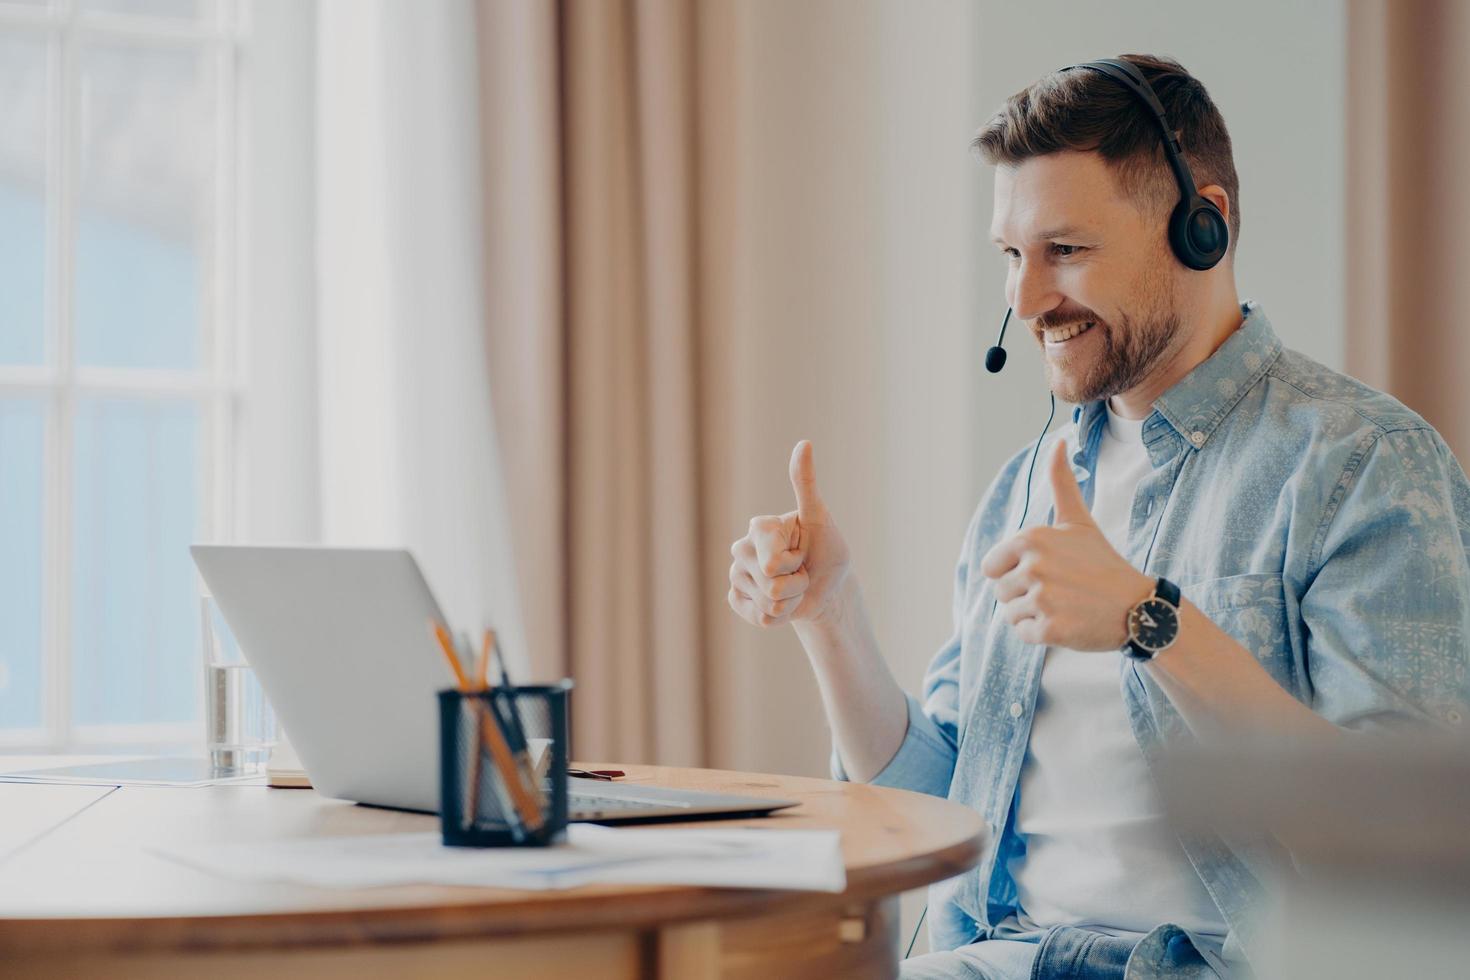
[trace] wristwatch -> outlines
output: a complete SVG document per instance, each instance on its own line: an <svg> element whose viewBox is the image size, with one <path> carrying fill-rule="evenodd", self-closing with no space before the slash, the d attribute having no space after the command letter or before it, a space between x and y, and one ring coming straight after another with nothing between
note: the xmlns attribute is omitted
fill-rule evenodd
<svg viewBox="0 0 1470 980"><path fill-rule="evenodd" d="M1157 580L1154 593L1133 606L1127 617L1128 639L1121 652L1134 659L1148 660L1169 647L1178 636L1180 592L1178 586L1161 576Z"/></svg>

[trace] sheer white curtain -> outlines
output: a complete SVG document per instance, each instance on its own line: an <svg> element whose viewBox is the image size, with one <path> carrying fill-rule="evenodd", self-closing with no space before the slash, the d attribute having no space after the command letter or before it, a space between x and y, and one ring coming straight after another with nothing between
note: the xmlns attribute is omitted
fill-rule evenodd
<svg viewBox="0 0 1470 980"><path fill-rule="evenodd" d="M446 615L459 628L497 627L513 670L526 678L529 661L520 617L498 447L492 419L483 323L481 204L474 8L470 0L409 4L384 0L321 0L318 25L318 231L322 541L331 545L404 546L413 550Z"/></svg>

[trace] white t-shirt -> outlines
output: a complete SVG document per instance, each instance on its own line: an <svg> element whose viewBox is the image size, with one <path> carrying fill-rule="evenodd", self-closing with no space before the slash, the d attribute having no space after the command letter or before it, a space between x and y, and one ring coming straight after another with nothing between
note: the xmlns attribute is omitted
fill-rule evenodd
<svg viewBox="0 0 1470 980"><path fill-rule="evenodd" d="M1226 925L1164 818L1161 802L1129 723L1119 681L1119 651L1085 652L1051 646L1046 652L1028 748L1020 779L1016 829L1026 840L1026 852L1008 867L1018 887L1020 911L1015 924L1026 930L1064 924L1117 935L1144 934L1164 921L1198 933L1224 937ZM1109 410L1097 465L1092 515L1114 548L1123 554L1136 486L1152 469L1141 435L1143 422L1119 418Z"/></svg>

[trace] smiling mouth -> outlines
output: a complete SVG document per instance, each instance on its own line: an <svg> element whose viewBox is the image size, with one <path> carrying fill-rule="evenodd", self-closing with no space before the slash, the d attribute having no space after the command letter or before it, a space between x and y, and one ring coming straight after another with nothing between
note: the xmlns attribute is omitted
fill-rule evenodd
<svg viewBox="0 0 1470 980"><path fill-rule="evenodd" d="M1076 323L1061 327L1042 330L1042 337L1046 344L1050 345L1061 344L1089 330L1096 324L1094 320L1081 323Z"/></svg>

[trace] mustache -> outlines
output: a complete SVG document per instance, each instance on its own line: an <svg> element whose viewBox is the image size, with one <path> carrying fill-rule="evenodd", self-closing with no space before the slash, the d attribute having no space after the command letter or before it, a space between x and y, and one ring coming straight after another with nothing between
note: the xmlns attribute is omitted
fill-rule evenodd
<svg viewBox="0 0 1470 980"><path fill-rule="evenodd" d="M1032 323L1039 329L1054 329L1071 325L1090 322L1103 323L1102 319L1090 310L1085 310L1080 312L1071 312L1063 314L1048 313L1038 316Z"/></svg>

